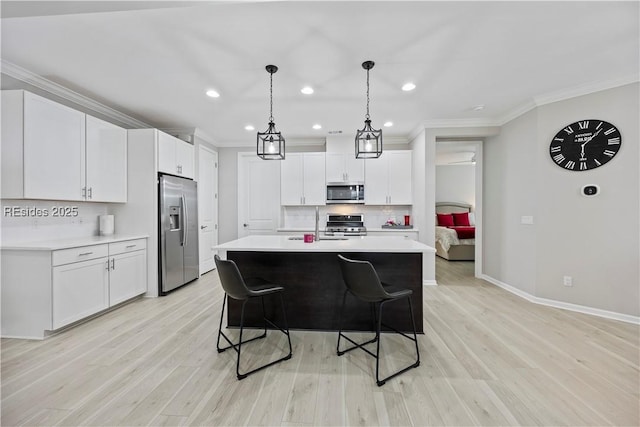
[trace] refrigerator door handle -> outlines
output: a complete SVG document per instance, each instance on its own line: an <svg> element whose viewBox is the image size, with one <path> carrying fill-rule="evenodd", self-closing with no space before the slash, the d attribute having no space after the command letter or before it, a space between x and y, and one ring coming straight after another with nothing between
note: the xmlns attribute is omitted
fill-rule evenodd
<svg viewBox="0 0 640 427"><path fill-rule="evenodd" d="M183 222L182 226L183 240L183 246L187 246L188 238L188 232L187 225L189 222L187 205L186 204L186 199L184 194L181 195L181 200L183 212Z"/></svg>

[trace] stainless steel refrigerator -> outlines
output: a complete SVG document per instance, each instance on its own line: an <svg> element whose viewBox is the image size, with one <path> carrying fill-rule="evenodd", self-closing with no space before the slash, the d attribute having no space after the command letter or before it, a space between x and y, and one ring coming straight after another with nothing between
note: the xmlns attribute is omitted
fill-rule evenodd
<svg viewBox="0 0 640 427"><path fill-rule="evenodd" d="M163 295L170 291L190 282L198 277L199 271L197 200L197 183L193 180L161 174L159 178L159 293Z"/></svg>

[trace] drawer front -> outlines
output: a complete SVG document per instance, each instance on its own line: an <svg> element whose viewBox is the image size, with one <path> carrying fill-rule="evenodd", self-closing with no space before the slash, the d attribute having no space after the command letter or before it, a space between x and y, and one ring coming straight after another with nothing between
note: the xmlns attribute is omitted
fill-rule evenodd
<svg viewBox="0 0 640 427"><path fill-rule="evenodd" d="M109 255L115 255L139 250L146 249L146 239L136 239L132 240L124 241L109 244Z"/></svg>
<svg viewBox="0 0 640 427"><path fill-rule="evenodd" d="M102 244L100 245L95 245L52 251L52 265L54 266L89 260L102 257L108 257L108 244Z"/></svg>

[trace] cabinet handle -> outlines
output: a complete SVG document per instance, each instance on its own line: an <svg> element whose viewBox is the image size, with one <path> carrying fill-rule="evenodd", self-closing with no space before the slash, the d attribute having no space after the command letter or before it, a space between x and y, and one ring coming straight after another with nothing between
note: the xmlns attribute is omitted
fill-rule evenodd
<svg viewBox="0 0 640 427"><path fill-rule="evenodd" d="M111 261L111 269L114 270L115 270L115 258L112 258Z"/></svg>
<svg viewBox="0 0 640 427"><path fill-rule="evenodd" d="M108 259L106 262L106 269L107 271L110 270L109 261Z"/></svg>
<svg viewBox="0 0 640 427"><path fill-rule="evenodd" d="M86 187L83 187L82 190L82 198L85 199L86 199Z"/></svg>
<svg viewBox="0 0 640 427"><path fill-rule="evenodd" d="M89 187L88 192L88 198L91 199L92 199L92 187Z"/></svg>
<svg viewBox="0 0 640 427"><path fill-rule="evenodd" d="M86 253L81 253L77 256L86 256L94 253L92 252L84 252Z"/></svg>
<svg viewBox="0 0 640 427"><path fill-rule="evenodd" d="M128 249L138 246L135 244L131 244L133 245L128 245L124 248L126 249Z"/></svg>

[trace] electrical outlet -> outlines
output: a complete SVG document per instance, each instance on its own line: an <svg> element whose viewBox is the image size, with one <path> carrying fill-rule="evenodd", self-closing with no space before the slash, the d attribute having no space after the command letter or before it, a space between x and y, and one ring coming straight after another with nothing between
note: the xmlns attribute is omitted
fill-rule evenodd
<svg viewBox="0 0 640 427"><path fill-rule="evenodd" d="M563 279L563 285L569 287L573 286L572 281L572 277L570 276L564 276Z"/></svg>

